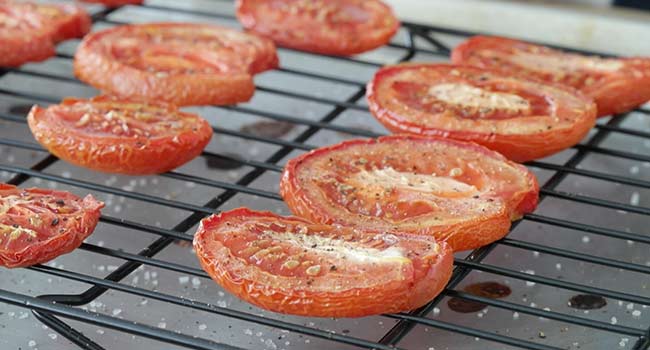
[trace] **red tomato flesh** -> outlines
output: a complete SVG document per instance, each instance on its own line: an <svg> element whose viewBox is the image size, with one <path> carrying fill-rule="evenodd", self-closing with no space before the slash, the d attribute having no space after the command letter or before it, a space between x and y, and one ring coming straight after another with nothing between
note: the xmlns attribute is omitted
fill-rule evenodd
<svg viewBox="0 0 650 350"><path fill-rule="evenodd" d="M0 266L11 268L24 267L46 262L75 249L93 232L100 216L100 209L105 205L89 195L82 199L68 192L32 188L22 190L11 185L0 183Z"/></svg>
<svg viewBox="0 0 650 350"><path fill-rule="evenodd" d="M455 251L475 248L494 241L506 235L511 221L534 209L538 199L538 186L535 176L523 166L507 160L502 156L476 144L439 138L400 135L363 140L353 140L315 150L287 162L281 182L280 191L286 203L296 215L324 224L337 224L373 230L381 230L434 236L439 240L446 240Z"/></svg>
<svg viewBox="0 0 650 350"><path fill-rule="evenodd" d="M407 311L423 305L434 297L443 289L451 274L453 261L451 249L443 242L436 242L432 237L404 235L312 223L296 217L284 217L268 212L257 212L242 208L212 216L202 221L194 240L194 246L201 265L219 285L228 291L253 304L274 312L317 317L359 317L383 313Z"/></svg>
<svg viewBox="0 0 650 350"><path fill-rule="evenodd" d="M497 69L512 74L522 75L527 78L533 78L552 83L558 83L578 89L596 102L599 117L628 111L650 100L650 58L639 57L627 58L606 58L569 53L542 46L502 37L475 36L457 46L452 53L452 61L457 64L470 65L482 68Z"/></svg>
<svg viewBox="0 0 650 350"><path fill-rule="evenodd" d="M230 29L204 24L178 23L153 23L149 24L120 26L93 33L85 37L75 55L74 68L76 76L81 80L108 93L126 98L168 102L181 106L188 105L231 104L248 101L254 93L253 74L278 67L278 60L274 44L269 40Z"/></svg>
<svg viewBox="0 0 650 350"><path fill-rule="evenodd" d="M181 112L174 106L158 103L144 103L107 97L98 97L88 100L66 98L61 104L43 108L34 105L28 116L29 126L35 138L52 153L60 158L77 165L104 172L137 175L161 173L175 168L191 160L200 154L211 138L213 133L209 123L197 115Z"/></svg>
<svg viewBox="0 0 650 350"><path fill-rule="evenodd" d="M579 142L595 124L596 107L590 99L571 89L523 79L484 69L444 64L425 64L411 63L384 67L377 72L374 78L368 85L367 94L370 110L375 117L392 132L439 136L475 142L501 153L510 159L521 162L551 155Z"/></svg>
<svg viewBox="0 0 650 350"><path fill-rule="evenodd" d="M304 51L333 55L351 55L371 50L386 44L399 28L399 22L387 5L377 0L261 0L237 0L237 17L245 28L275 41L278 45Z"/></svg>
<svg viewBox="0 0 650 350"><path fill-rule="evenodd" d="M44 60L54 55L54 47L52 37L52 28L48 28L43 22L38 15L32 12L22 10L11 3L0 3L0 44L0 67L16 67L31 61L35 62Z"/></svg>
<svg viewBox="0 0 650 350"><path fill-rule="evenodd" d="M12 6L16 7L22 11L33 13L39 16L44 25L52 30L52 39L55 43L72 38L78 38L82 37L89 32L92 22L90 17L86 11L80 6L67 3L42 3L20 2L12 2Z"/></svg>

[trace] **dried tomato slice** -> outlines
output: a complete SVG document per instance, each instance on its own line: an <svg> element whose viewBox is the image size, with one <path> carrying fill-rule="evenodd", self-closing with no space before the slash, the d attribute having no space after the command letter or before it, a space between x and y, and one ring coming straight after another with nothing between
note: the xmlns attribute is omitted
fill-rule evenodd
<svg viewBox="0 0 650 350"><path fill-rule="evenodd" d="M0 183L0 265L11 268L24 267L46 262L75 249L93 232L100 216L100 209L105 205L89 195L82 199L68 192L32 188L23 190L11 185Z"/></svg>
<svg viewBox="0 0 650 350"><path fill-rule="evenodd" d="M311 223L297 217L284 217L268 212L256 212L243 208L212 216L202 221L194 240L194 246L201 265L224 289L253 304L272 311L297 315L327 317L358 317L382 313L406 311L422 306L440 292L450 277L452 269L452 252L446 243L435 241L432 237L403 235Z"/></svg>
<svg viewBox="0 0 650 350"><path fill-rule="evenodd" d="M28 123L35 138L52 153L61 158L74 164L104 172L128 174L152 174L161 173L175 168L189 161L199 155L210 140L213 133L209 123L197 115L180 112L177 107L160 103L145 103L108 97L97 97L89 100L67 98L61 104L43 108L34 105L28 116Z"/></svg>
<svg viewBox="0 0 650 350"><path fill-rule="evenodd" d="M253 74L277 67L278 60L274 44L269 40L234 30L205 24L177 23L153 23L149 24L120 26L93 33L85 37L75 55L74 70L78 78L108 93L126 98L136 98L151 101L162 101L182 105L231 104L248 101L254 93Z"/></svg>
<svg viewBox="0 0 650 350"><path fill-rule="evenodd" d="M628 111L650 100L650 58L637 57L629 58L607 58L569 53L542 46L502 37L475 36L462 43L453 50L452 59L454 63L501 70L511 74L516 74L574 87L595 100L598 110L598 116L605 116Z"/></svg>
<svg viewBox="0 0 650 350"><path fill-rule="evenodd" d="M368 87L367 92L370 110L376 118L392 132L440 136L475 142L497 151L514 161L525 161L551 155L579 142L595 124L596 108L592 100L572 89L520 78L485 69L444 64L423 64L413 63L385 67L379 70Z"/></svg>
<svg viewBox="0 0 650 350"><path fill-rule="evenodd" d="M299 50L332 55L351 55L371 50L386 44L396 32L399 27L399 22L388 6L379 0L251 0L237 0L237 15L244 28L274 40L278 45Z"/></svg>
<svg viewBox="0 0 650 350"><path fill-rule="evenodd" d="M523 166L507 160L499 154L472 143L429 137L398 135L364 140L353 140L311 151L289 161L285 168L280 187L281 195L294 214L318 223L347 225L366 229L430 235L448 242L455 251L475 248L494 241L506 235L511 221L534 209L538 199L538 186L535 176Z"/></svg>

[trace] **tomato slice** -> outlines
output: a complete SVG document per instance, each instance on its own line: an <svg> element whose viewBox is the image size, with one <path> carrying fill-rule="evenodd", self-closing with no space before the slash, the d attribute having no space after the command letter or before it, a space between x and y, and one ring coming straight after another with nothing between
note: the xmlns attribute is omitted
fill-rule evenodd
<svg viewBox="0 0 650 350"><path fill-rule="evenodd" d="M311 52L333 55L351 55L371 50L386 44L399 28L399 22L388 6L379 0L270 0L237 0L237 16L243 27L273 40L280 46Z"/></svg>
<svg viewBox="0 0 650 350"><path fill-rule="evenodd" d="M100 216L100 210L105 204L88 195L82 199L68 192L32 188L23 190L11 185L0 183L0 266L11 268L24 267L46 262L75 249L94 231Z"/></svg>
<svg viewBox="0 0 650 350"><path fill-rule="evenodd" d="M80 37L89 31L91 23L90 17L81 7L70 4L46 4L11 1L0 1L0 66L11 67L17 67L27 62L42 61L54 55L54 43L71 38Z"/></svg>
<svg viewBox="0 0 650 350"><path fill-rule="evenodd" d="M25 11L12 3L0 3L0 67L17 67L27 62L34 61L42 61L50 57L55 54L52 38L52 28L48 28L42 21L38 15L29 11Z"/></svg>
<svg viewBox="0 0 650 350"><path fill-rule="evenodd" d="M402 64L381 68L367 87L367 96L371 113L391 132L440 136L475 142L501 153L510 159L517 161L525 161L550 155L578 143L595 124L596 108L592 101L573 89L519 78L484 69L444 64Z"/></svg>
<svg viewBox="0 0 650 350"><path fill-rule="evenodd" d="M183 105L231 104L248 101L254 93L252 75L279 66L274 44L266 39L233 30L205 24L175 23L155 23L150 24L121 26L93 33L85 37L75 55L74 70L78 78L106 92L123 97L166 102Z"/></svg>
<svg viewBox="0 0 650 350"><path fill-rule="evenodd" d="M53 29L52 39L55 43L69 39L82 37L89 32L92 24L91 18L83 8L77 5L62 3L56 4L21 2L12 2L12 6L22 11L38 14L45 25Z"/></svg>
<svg viewBox="0 0 650 350"><path fill-rule="evenodd" d="M507 160L499 154L473 143L430 137L396 135L375 139L353 140L311 151L289 161L285 167L280 186L281 195L294 214L319 223L353 226L371 230L382 230L435 236L439 240L446 240L455 251L475 248L494 241L506 235L511 221L535 209L539 191L536 177L523 166Z"/></svg>
<svg viewBox="0 0 650 350"><path fill-rule="evenodd" d="M274 312L315 317L358 317L384 313L407 311L423 305L441 292L451 275L453 260L451 249L445 242L437 242L432 237L406 235L311 223L301 218L280 216L269 212L257 212L242 208L204 218L195 236L194 245L201 266L223 288L250 303Z"/></svg>
<svg viewBox="0 0 650 350"><path fill-rule="evenodd" d="M200 154L211 138L212 128L208 122L194 114L180 112L175 106L158 103L144 103L107 97L97 97L89 100L66 98L61 104L43 108L34 105L28 116L29 126L35 138L53 154L73 164L104 172L138 175L162 173L182 165Z"/></svg>
<svg viewBox="0 0 650 350"><path fill-rule="evenodd" d="M628 111L650 100L650 58L606 58L569 53L542 46L502 37L475 36L462 43L453 50L451 59L454 63L501 70L511 74L517 74L550 82L563 84L578 89L596 101L599 117Z"/></svg>

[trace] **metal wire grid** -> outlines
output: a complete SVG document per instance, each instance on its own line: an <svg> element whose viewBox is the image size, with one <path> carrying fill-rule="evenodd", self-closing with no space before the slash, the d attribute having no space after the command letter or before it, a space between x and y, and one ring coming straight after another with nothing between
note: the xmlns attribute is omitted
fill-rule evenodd
<svg viewBox="0 0 650 350"><path fill-rule="evenodd" d="M635 328L468 294L454 288L472 271L482 271L521 280L650 306L650 296L641 294L615 291L549 277L533 275L481 262L500 244L576 260L650 275L650 267L609 258L508 238L476 250L464 258L457 258L451 280L443 293L424 307L409 313L384 315L398 321L381 339L370 341L352 335L340 334L235 310L129 285L121 281L140 266L146 265L206 278L206 274L198 269L158 259L156 255L175 240L191 242L192 236L186 232L205 216L214 213L239 192L281 201L278 193L247 187L266 172L279 173L282 167L276 163L295 150L307 151L313 147L305 143L320 130L338 131L362 137L380 136L367 130L338 125L330 123L347 110L367 111L358 103L365 94L365 82L281 66L281 72L352 86L358 90L344 102L260 86L258 91L334 106L332 110L316 121L270 111L261 111L240 106L230 106L224 108L274 120L306 126L305 130L292 140L276 139L214 126L215 134L228 135L281 147L264 161L247 160L242 157L205 151L202 156L217 158L251 167L250 171L233 183L170 171L162 176L223 189L220 195L201 206L80 180L48 174L42 171L59 161L52 154L28 168L1 163L0 170L16 174L8 183L19 185L31 178L39 178L94 191L122 196L136 200L189 211L191 215L170 230L102 214L101 222L160 236L157 240L136 254L85 243L79 248L94 253L121 259L124 263L103 279L63 269L41 265L29 268L40 273L94 285L81 294L29 296L0 287L0 302L31 309L39 320L83 349L99 350L103 347L65 322L61 318L84 322L194 349L240 349L232 346L98 313L86 311L76 307L90 303L108 290L118 291L205 312L286 330L331 341L333 346L342 343L368 349L395 349L415 325L424 325L525 349L551 350L559 348L427 317L445 296L479 302L493 307L637 338L634 350L650 349L650 328ZM534 160L527 165L552 171L553 175L541 186L541 199L551 197L650 216L650 208L625 204L557 190L558 185L571 174L649 189L650 182L634 178L581 169L576 166L590 154L599 154L650 163L650 156L600 147L607 135L614 133L650 139L650 132L620 127L627 115L620 115L597 127L594 134L584 143L574 147L575 153L562 165ZM391 42L390 47L404 51L400 61L408 61L419 52L447 57L450 48L434 37L438 34L467 36L471 33L404 22L409 37L408 46ZM585 224L538 214L527 214L515 227L525 220L578 231L650 245L650 236L643 234ZM45 152L37 143L21 140L0 138L0 145L38 152ZM30 99L36 103L58 103L53 97L22 93L0 87L0 94ZM19 69L0 70L0 76L9 72L77 83L77 79ZM93 16L94 23L123 24L105 18L112 10L106 9ZM162 6L142 5L148 8L207 15L197 11ZM377 63L355 58L332 57L332 59L379 67ZM26 123L24 118L2 112L0 119L17 123ZM415 38L428 42L434 49L420 47ZM233 19L231 15L207 14L218 18ZM58 58L71 59L70 55L58 54ZM650 115L649 110L639 109L639 113Z"/></svg>

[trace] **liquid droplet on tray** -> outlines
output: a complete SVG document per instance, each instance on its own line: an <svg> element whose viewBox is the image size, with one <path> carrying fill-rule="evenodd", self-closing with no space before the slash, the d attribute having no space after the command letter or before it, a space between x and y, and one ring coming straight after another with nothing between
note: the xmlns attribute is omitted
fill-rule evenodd
<svg viewBox="0 0 650 350"><path fill-rule="evenodd" d="M464 291L471 294L487 298L496 299L507 297L511 294L511 288L498 282L481 282L479 283L471 284L465 287ZM487 307L487 305L482 303L454 297L448 301L448 306L451 310L462 313L471 313L480 311Z"/></svg>
<svg viewBox="0 0 650 350"><path fill-rule="evenodd" d="M570 298L568 302L568 306L576 309L585 310L599 309L607 305L606 299L602 297L597 295L587 294L579 294Z"/></svg>

